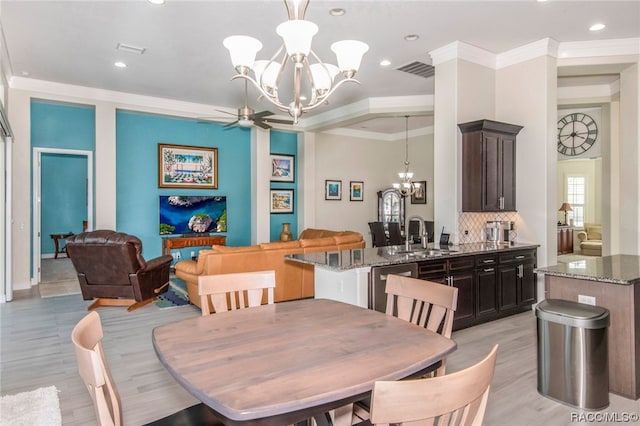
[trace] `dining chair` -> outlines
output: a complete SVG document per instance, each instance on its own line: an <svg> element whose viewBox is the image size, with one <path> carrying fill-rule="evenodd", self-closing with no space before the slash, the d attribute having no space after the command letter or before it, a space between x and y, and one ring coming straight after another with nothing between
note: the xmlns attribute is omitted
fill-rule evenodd
<svg viewBox="0 0 640 426"><path fill-rule="evenodd" d="M387 236L386 235L383 222L368 222L372 238L372 247L378 247L387 246L388 244Z"/></svg>
<svg viewBox="0 0 640 426"><path fill-rule="evenodd" d="M403 244L403 240L400 226L400 222L390 222L387 224L389 233L389 245L399 245Z"/></svg>
<svg viewBox="0 0 640 426"><path fill-rule="evenodd" d="M440 377L401 381L378 381L374 383L371 400L371 423L375 425L404 424L429 424L448 425L453 424L462 426L471 425L482 425L494 372L498 346L497 343L483 360L466 369Z"/></svg>
<svg viewBox="0 0 640 426"><path fill-rule="evenodd" d="M103 330L99 314L95 311L91 311L76 324L71 333L71 339L74 345L80 375L88 390L94 405L98 426L121 426L123 422L121 399L107 363L102 343L103 337ZM204 403L200 403L148 424L155 426L223 425Z"/></svg>
<svg viewBox="0 0 640 426"><path fill-rule="evenodd" d="M386 314L397 317L442 335L447 338L451 338L454 315L457 307L458 288L411 277L389 274L387 280L385 291L387 295ZM369 418L370 399L363 400L355 402L353 406L353 422L356 423ZM440 365L435 371L427 373L435 377L444 375L446 370L446 359L442 359Z"/></svg>
<svg viewBox="0 0 640 426"><path fill-rule="evenodd" d="M211 314L211 307L216 313L229 311L229 305L231 310L257 306L262 303L265 288L267 292L267 304L274 304L275 270L265 271L235 273L199 276L198 281L198 292L200 296L202 315L206 316Z"/></svg>

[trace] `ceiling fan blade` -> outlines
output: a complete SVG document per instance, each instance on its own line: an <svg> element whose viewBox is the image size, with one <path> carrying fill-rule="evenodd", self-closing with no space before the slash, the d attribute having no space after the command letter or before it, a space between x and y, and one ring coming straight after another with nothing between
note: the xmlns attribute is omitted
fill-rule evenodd
<svg viewBox="0 0 640 426"><path fill-rule="evenodd" d="M240 121L238 120L235 121L230 123L225 125L225 126L222 127L226 128L231 127L235 125Z"/></svg>
<svg viewBox="0 0 640 426"><path fill-rule="evenodd" d="M261 120L256 120L258 119L254 120L254 124L264 129L270 129L273 127Z"/></svg>
<svg viewBox="0 0 640 426"><path fill-rule="evenodd" d="M264 118L263 121L271 123L288 124L294 124L293 120L271 119L273 118Z"/></svg>
<svg viewBox="0 0 640 426"><path fill-rule="evenodd" d="M274 113L266 110L265 111L257 112L259 113L255 113L252 115L256 118L260 118L272 115L274 115Z"/></svg>

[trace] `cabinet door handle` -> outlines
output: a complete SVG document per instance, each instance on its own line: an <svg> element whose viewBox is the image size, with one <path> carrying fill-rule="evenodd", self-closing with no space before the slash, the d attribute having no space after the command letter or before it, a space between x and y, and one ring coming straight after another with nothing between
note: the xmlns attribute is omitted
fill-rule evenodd
<svg viewBox="0 0 640 426"><path fill-rule="evenodd" d="M526 257L523 255L518 255L520 256L515 256L515 259L520 260L520 259L524 259Z"/></svg>
<svg viewBox="0 0 640 426"><path fill-rule="evenodd" d="M518 278L523 278L523 265L518 265Z"/></svg>
<svg viewBox="0 0 640 426"><path fill-rule="evenodd" d="M504 198L502 195L499 199L499 207L502 211L504 208Z"/></svg>
<svg viewBox="0 0 640 426"><path fill-rule="evenodd" d="M485 271L483 272L492 272L496 270L493 268L487 268L483 270Z"/></svg>
<svg viewBox="0 0 640 426"><path fill-rule="evenodd" d="M496 261L492 259L488 260L483 260L482 262L485 264L493 263Z"/></svg>

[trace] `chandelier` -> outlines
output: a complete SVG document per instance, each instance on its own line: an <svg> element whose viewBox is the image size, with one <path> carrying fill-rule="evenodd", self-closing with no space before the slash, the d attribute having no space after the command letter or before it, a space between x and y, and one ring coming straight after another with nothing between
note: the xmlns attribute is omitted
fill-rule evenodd
<svg viewBox="0 0 640 426"><path fill-rule="evenodd" d="M393 188L397 190L403 197L409 196L415 193L420 187L420 183L416 182L412 182L412 180L414 173L409 171L409 166L408 141L409 119L408 115L404 117L406 121L405 138L405 154L404 171L398 173L401 182L392 184Z"/></svg>
<svg viewBox="0 0 640 426"><path fill-rule="evenodd" d="M314 109L325 103L330 95L345 82L359 82L353 78L358 70L362 57L369 48L367 44L354 40L344 40L333 43L330 48L337 56L337 66L322 62L311 48L312 38L318 31L317 25L304 19L309 0L284 0L288 13L288 20L278 26L275 32L283 38L283 44L269 60L255 60L257 52L262 48L262 43L253 37L236 35L225 38L223 44L230 52L232 64L238 73L232 79L243 78L251 82L259 91L261 95L282 111L288 112L296 124L301 114ZM282 101L278 90L281 80L289 62L293 65L293 99L287 103ZM309 87L309 96L302 96L303 79ZM333 81L340 71L344 77L337 82ZM253 72L254 77L250 77L249 72Z"/></svg>

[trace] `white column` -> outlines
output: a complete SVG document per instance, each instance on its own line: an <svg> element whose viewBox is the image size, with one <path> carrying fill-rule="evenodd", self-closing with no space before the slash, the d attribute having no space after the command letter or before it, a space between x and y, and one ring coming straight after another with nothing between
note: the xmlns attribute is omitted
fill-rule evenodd
<svg viewBox="0 0 640 426"><path fill-rule="evenodd" d="M252 170L255 170L255 174L252 178L252 207L251 211L252 233L252 244L270 241L270 178L271 174L270 153L270 131L253 126L251 130L251 158Z"/></svg>

